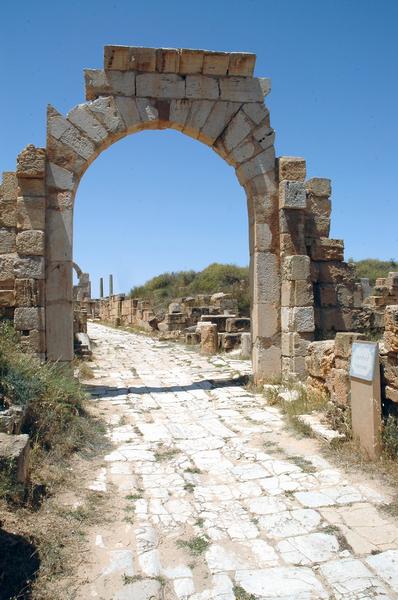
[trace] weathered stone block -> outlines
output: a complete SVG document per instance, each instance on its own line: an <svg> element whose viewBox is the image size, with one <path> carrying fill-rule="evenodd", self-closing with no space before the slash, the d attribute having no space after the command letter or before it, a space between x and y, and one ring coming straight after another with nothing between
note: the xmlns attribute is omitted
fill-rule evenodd
<svg viewBox="0 0 398 600"><path fill-rule="evenodd" d="M291 319L291 326L290 331L301 333L313 332L315 329L314 314L314 310L312 306L310 307L297 307L287 310L292 310Z"/></svg>
<svg viewBox="0 0 398 600"><path fill-rule="evenodd" d="M306 236L310 238L325 237L329 237L330 227L331 203L330 198L324 197L319 197L311 195L307 195L307 209L306 213L307 217L306 222Z"/></svg>
<svg viewBox="0 0 398 600"><path fill-rule="evenodd" d="M240 104L232 102L217 101L213 108L200 132L200 139L210 145L217 139L227 126L234 114L238 111Z"/></svg>
<svg viewBox="0 0 398 600"><path fill-rule="evenodd" d="M313 305L313 292L312 285L309 281L305 280L292 281L282 281L281 292L281 305L285 307L291 307L298 306L300 307Z"/></svg>
<svg viewBox="0 0 398 600"><path fill-rule="evenodd" d="M102 95L108 95L113 94L125 96L135 96L135 73L130 71L107 71L86 69L84 72L86 88L86 100L93 100Z"/></svg>
<svg viewBox="0 0 398 600"><path fill-rule="evenodd" d="M252 129L253 125L251 121L243 111L239 111L233 118L228 125L223 135L223 143L228 153L234 148L249 134Z"/></svg>
<svg viewBox="0 0 398 600"><path fill-rule="evenodd" d="M42 332L45 328L45 309L36 307L16 307L14 314L14 324L16 329L20 331L37 330Z"/></svg>
<svg viewBox="0 0 398 600"><path fill-rule="evenodd" d="M278 158L278 167L279 181L285 180L298 181L304 181L306 176L306 163L304 158L298 157L283 156Z"/></svg>
<svg viewBox="0 0 398 600"><path fill-rule="evenodd" d="M200 50L184 49L180 49L179 72L182 74L198 74L202 72L203 65L204 59L204 51Z"/></svg>
<svg viewBox="0 0 398 600"><path fill-rule="evenodd" d="M28 230L17 234L16 241L16 245L17 251L19 255L32 255L43 256L45 251L45 235L44 231L34 230Z"/></svg>
<svg viewBox="0 0 398 600"><path fill-rule="evenodd" d="M250 318L238 317L231 318L226 319L226 331L227 333L250 332L251 322Z"/></svg>
<svg viewBox="0 0 398 600"><path fill-rule="evenodd" d="M214 105L214 101L204 100L193 101L191 108L188 118L183 129L184 133L193 137L196 138L199 136L200 131L205 124L210 113Z"/></svg>
<svg viewBox="0 0 398 600"><path fill-rule="evenodd" d="M210 355L212 354L216 354L218 349L218 336L217 325L209 323L201 327L200 331L201 335L201 353Z"/></svg>
<svg viewBox="0 0 398 600"><path fill-rule="evenodd" d="M344 244L343 240L330 239L326 237L321 237L314 240L311 247L311 256L313 260L318 261L344 261Z"/></svg>
<svg viewBox="0 0 398 600"><path fill-rule="evenodd" d="M270 118L268 109L265 106L263 102L258 102L256 103L247 103L243 104L242 108L246 114L250 117L255 124L259 125L263 125L270 128Z"/></svg>
<svg viewBox="0 0 398 600"><path fill-rule="evenodd" d="M37 354L41 354L45 353L46 349L45 340L45 333L43 329L43 331L33 330L29 330L28 335L23 335L20 340L22 346L27 349Z"/></svg>
<svg viewBox="0 0 398 600"><path fill-rule="evenodd" d="M323 284L321 285L317 285L317 292L319 296L320 307L328 307L337 305L337 297L336 286L332 284Z"/></svg>
<svg viewBox="0 0 398 600"><path fill-rule="evenodd" d="M96 144L103 142L108 136L108 132L103 126L84 105L79 105L70 112L68 113L67 118L72 124L78 128Z"/></svg>
<svg viewBox="0 0 398 600"><path fill-rule="evenodd" d="M261 102L263 99L263 94L259 80L256 78L227 77L219 79L220 87L220 96L222 100L227 100L245 103L248 102Z"/></svg>
<svg viewBox="0 0 398 600"><path fill-rule="evenodd" d="M69 121L61 115L54 109L49 108L47 128L48 135L52 137L70 148L85 160L91 159L95 154L95 146L92 140L90 139Z"/></svg>
<svg viewBox="0 0 398 600"><path fill-rule="evenodd" d="M6 290L0 289L0 307L11 307L15 306L15 292L12 290Z"/></svg>
<svg viewBox="0 0 398 600"><path fill-rule="evenodd" d="M210 53L205 53L203 61L202 73L205 75L226 75L228 70L230 56L228 53L220 52L214 52Z"/></svg>
<svg viewBox="0 0 398 600"><path fill-rule="evenodd" d="M28 258L19 258L15 260L14 267L14 274L16 278L25 279L23 278L44 279L44 258L40 257L30 257Z"/></svg>
<svg viewBox="0 0 398 600"><path fill-rule="evenodd" d="M3 172L2 181L0 188L0 198L5 202L15 202L18 195L18 181L15 172Z"/></svg>
<svg viewBox="0 0 398 600"><path fill-rule="evenodd" d="M28 476L30 443L28 434L11 435L4 433L0 433L0 469L5 475L6 473L12 482L24 484L27 480Z"/></svg>
<svg viewBox="0 0 398 600"><path fill-rule="evenodd" d="M17 255L13 253L9 254L0 255L0 281L13 281L14 277L14 266L17 259Z"/></svg>
<svg viewBox="0 0 398 600"><path fill-rule="evenodd" d="M340 369L332 368L329 379L329 387L331 395L331 401L339 405L346 405L349 403L350 395L350 381L348 371L344 369Z"/></svg>
<svg viewBox="0 0 398 600"><path fill-rule="evenodd" d="M364 335L360 333L346 332L337 332L335 338L335 353L336 357L342 358L347 360L351 358L352 344L355 341L365 339Z"/></svg>
<svg viewBox="0 0 398 600"><path fill-rule="evenodd" d="M241 358L246 359L247 357L247 359L251 357L252 346L251 335L250 333L242 333L241 336Z"/></svg>
<svg viewBox="0 0 398 600"><path fill-rule="evenodd" d="M110 96L108 97L101 97L93 101L86 104L86 106L89 110L101 123L109 133L116 134L125 131L125 126L122 118L118 111L114 97Z"/></svg>
<svg viewBox="0 0 398 600"><path fill-rule="evenodd" d="M25 178L43 178L45 174L46 152L44 148L37 148L32 145L28 145L19 155L17 158L17 176Z"/></svg>
<svg viewBox="0 0 398 600"><path fill-rule="evenodd" d="M229 54L229 61L228 74L233 75L247 77L252 76L254 70L256 58L256 54L244 53L237 53L233 52Z"/></svg>
<svg viewBox="0 0 398 600"><path fill-rule="evenodd" d="M308 348L312 340L312 334L300 334L296 332L284 332L282 335L282 343L281 347L283 356L300 356L305 357L308 353Z"/></svg>
<svg viewBox="0 0 398 600"><path fill-rule="evenodd" d="M29 230L33 229L38 230L45 230L45 197L18 197L16 208L16 217L18 230Z"/></svg>
<svg viewBox="0 0 398 600"><path fill-rule="evenodd" d="M129 70L147 72L154 72L156 69L156 49L154 48L135 47L125 46L105 46L104 51L104 66L105 70L116 70L125 71Z"/></svg>
<svg viewBox="0 0 398 600"><path fill-rule="evenodd" d="M353 271L349 264L338 261L318 261L310 263L316 267L318 281L322 283L342 283L346 284L351 282L353 277Z"/></svg>
<svg viewBox="0 0 398 600"><path fill-rule="evenodd" d="M279 207L282 209L306 209L306 193L304 183L300 181L293 181L283 180L279 186Z"/></svg>
<svg viewBox="0 0 398 600"><path fill-rule="evenodd" d="M125 124L127 129L139 126L142 122L141 116L134 98L125 97L121 96L117 96L115 99L116 105L121 116Z"/></svg>
<svg viewBox="0 0 398 600"><path fill-rule="evenodd" d="M14 229L0 228L0 254L4 254L11 253L15 252L16 248L16 234ZM0 209L1 211L1 206Z"/></svg>
<svg viewBox="0 0 398 600"><path fill-rule="evenodd" d="M30 279L15 279L15 293L16 305L19 307L29 307L44 306L44 298L45 284L44 280Z"/></svg>
<svg viewBox="0 0 398 600"><path fill-rule="evenodd" d="M385 308L384 315L385 330L383 339L387 352L398 353L398 305L390 305Z"/></svg>
<svg viewBox="0 0 398 600"><path fill-rule="evenodd" d="M179 64L180 56L178 50L173 48L161 48L156 50L156 70L161 73L177 73L179 69Z"/></svg>
<svg viewBox="0 0 398 600"><path fill-rule="evenodd" d="M270 227L268 223L254 223L253 228L254 240L253 238L254 246L254 251L261 252L268 251L271 249L272 239L272 235Z"/></svg>
<svg viewBox="0 0 398 600"><path fill-rule="evenodd" d="M49 233L48 240L49 240L47 257L51 261L67 261L72 260L72 247L73 225L73 215L71 210L64 210L62 211L47 209L47 225Z"/></svg>
<svg viewBox="0 0 398 600"><path fill-rule="evenodd" d="M46 176L47 184L50 188L62 190L73 190L74 184L74 173L68 170L53 163L49 162L47 166L47 174Z"/></svg>
<svg viewBox="0 0 398 600"><path fill-rule="evenodd" d="M277 259L276 255L269 252L256 252L253 258L254 284L253 289L253 302L260 304L270 304L275 303L276 306L279 302L279 294L280 296L279 285L280 279Z"/></svg>
<svg viewBox="0 0 398 600"><path fill-rule="evenodd" d="M293 281L302 280L307 280L310 275L310 257L304 255L287 256L283 261L282 270L282 279Z"/></svg>
<svg viewBox="0 0 398 600"><path fill-rule="evenodd" d="M16 200L6 200L0 196L0 227L4 228L15 227L16 225Z"/></svg>
<svg viewBox="0 0 398 600"><path fill-rule="evenodd" d="M309 194L319 197L329 197L331 194L331 180L324 178L312 178L305 182L306 189Z"/></svg>
<svg viewBox="0 0 398 600"><path fill-rule="evenodd" d="M182 99L185 95L185 79L176 74L145 73L136 75L136 95L140 97L171 98Z"/></svg>
<svg viewBox="0 0 398 600"><path fill-rule="evenodd" d="M323 341L312 342L308 347L308 354L306 360L306 365L308 373L313 377L320 378L326 381L329 377L334 364L334 340L327 340Z"/></svg>
<svg viewBox="0 0 398 600"><path fill-rule="evenodd" d="M275 151L273 147L270 147L238 167L236 171L239 182L243 185L257 176L261 175L263 180L266 179L268 186L268 192L273 186L273 174L275 163Z"/></svg>
<svg viewBox="0 0 398 600"><path fill-rule="evenodd" d="M385 391L385 397L393 402L398 403L398 390L397 388L393 388L389 386L386 386Z"/></svg>
<svg viewBox="0 0 398 600"><path fill-rule="evenodd" d="M209 100L218 99L219 95L219 89L218 85L217 80L213 78L200 75L188 75L186 78L186 87L185 94L187 98L198 99L207 99Z"/></svg>

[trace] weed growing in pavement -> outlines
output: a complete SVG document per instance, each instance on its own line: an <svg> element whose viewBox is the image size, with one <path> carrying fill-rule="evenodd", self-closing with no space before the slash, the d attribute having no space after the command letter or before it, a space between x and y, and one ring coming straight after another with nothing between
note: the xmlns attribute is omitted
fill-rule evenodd
<svg viewBox="0 0 398 600"><path fill-rule="evenodd" d="M210 542L208 538L203 536L197 536L187 540L177 540L177 547L188 550L194 556L198 556L202 554L207 550L210 545Z"/></svg>

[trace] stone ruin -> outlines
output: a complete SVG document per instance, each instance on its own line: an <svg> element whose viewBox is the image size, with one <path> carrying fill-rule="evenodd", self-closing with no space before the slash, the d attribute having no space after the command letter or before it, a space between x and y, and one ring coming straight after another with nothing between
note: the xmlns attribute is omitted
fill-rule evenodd
<svg viewBox="0 0 398 600"><path fill-rule="evenodd" d="M130 326L150 332L155 332L164 339L180 339L189 344L201 344L202 328L210 324L216 325L217 336L216 344L210 353L220 351L229 351L241 348L242 335L246 333L245 354L249 358L251 353L250 338L251 322L249 318L239 317L238 302L229 294L221 292L210 295L199 294L195 296L179 298L169 304L167 312L154 310L149 300L126 298L124 294L115 295L98 300L98 313L100 320L110 323L115 326Z"/></svg>

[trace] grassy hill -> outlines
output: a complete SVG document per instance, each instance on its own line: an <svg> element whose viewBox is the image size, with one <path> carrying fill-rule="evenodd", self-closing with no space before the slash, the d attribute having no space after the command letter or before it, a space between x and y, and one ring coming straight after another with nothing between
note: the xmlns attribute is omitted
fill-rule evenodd
<svg viewBox="0 0 398 600"><path fill-rule="evenodd" d="M185 296L200 294L211 294L222 291L231 294L237 298L241 314L248 316L250 311L249 286L249 267L241 267L231 264L213 263L201 271L189 271L167 272L154 277L141 286L137 286L131 289L129 295L130 297L150 299L156 311L164 310L173 299ZM375 279L379 277L385 277L389 271L398 271L398 262L393 259L386 261L371 258L358 261L348 260L355 265L357 278L366 277L370 279L370 284L374 285Z"/></svg>
<svg viewBox="0 0 398 600"><path fill-rule="evenodd" d="M250 308L249 291L249 267L240 267L230 264L213 263L201 271L184 271L164 273L149 280L144 285L135 287L130 290L129 297L150 298L156 310L163 310L174 298L199 294L212 294L218 292L230 293L237 298L241 315L249 315Z"/></svg>

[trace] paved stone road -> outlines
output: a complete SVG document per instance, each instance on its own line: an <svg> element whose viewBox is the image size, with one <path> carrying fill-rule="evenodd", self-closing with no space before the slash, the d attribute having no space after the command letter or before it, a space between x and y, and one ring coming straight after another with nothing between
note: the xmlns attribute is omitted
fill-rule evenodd
<svg viewBox="0 0 398 600"><path fill-rule="evenodd" d="M112 495L112 520L96 528L89 553L84 559L84 571L88 582L79 590L78 598L98 598L106 600L183 599L195 600L314 599L398 599L398 528L377 506L387 499L359 477L353 482L316 452L316 444L310 440L298 440L287 430L279 409L266 405L263 397L250 393L232 378L250 370L247 362L218 357L207 359L190 349L90 323L90 334L95 342L95 381L92 390L97 406L109 423L109 434L115 447L105 458L105 464L95 476L89 488Z"/></svg>

